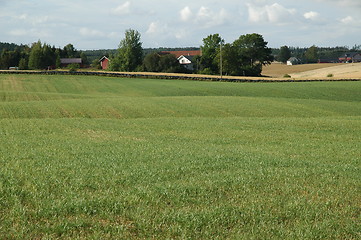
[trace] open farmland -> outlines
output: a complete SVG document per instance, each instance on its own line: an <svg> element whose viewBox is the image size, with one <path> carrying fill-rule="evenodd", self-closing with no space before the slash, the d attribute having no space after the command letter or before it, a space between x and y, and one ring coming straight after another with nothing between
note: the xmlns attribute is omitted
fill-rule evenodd
<svg viewBox="0 0 361 240"><path fill-rule="evenodd" d="M354 78L361 78L361 68L355 64L333 63L309 64L305 64L293 65L289 66L285 64L279 63L273 63L263 67L262 75L267 76L279 78L284 76L286 74L290 75L293 77L306 77L327 78L327 74L333 73L335 77ZM345 75L344 67L353 69L348 72L357 73L359 74L355 75L356 74L349 75ZM313 75L309 74L303 74L311 72L312 70ZM326 69L332 68L332 70L328 70ZM338 74L340 71L342 75Z"/></svg>
<svg viewBox="0 0 361 240"><path fill-rule="evenodd" d="M328 75L332 75L332 77L343 78L357 78L361 79L361 63L349 63L347 64L333 65L318 69L305 71L292 74L291 75L292 77L297 78L324 78L328 76Z"/></svg>
<svg viewBox="0 0 361 240"><path fill-rule="evenodd" d="M359 239L361 235L361 133L361 82L259 83L237 83L115 78L86 76L0 75L0 239Z"/></svg>

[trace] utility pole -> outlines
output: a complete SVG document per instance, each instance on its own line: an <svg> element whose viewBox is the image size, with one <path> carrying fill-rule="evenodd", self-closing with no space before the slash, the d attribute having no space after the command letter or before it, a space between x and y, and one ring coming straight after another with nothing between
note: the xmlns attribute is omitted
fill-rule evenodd
<svg viewBox="0 0 361 240"><path fill-rule="evenodd" d="M222 81L223 70L222 57L222 42L221 40L220 47L220 77Z"/></svg>

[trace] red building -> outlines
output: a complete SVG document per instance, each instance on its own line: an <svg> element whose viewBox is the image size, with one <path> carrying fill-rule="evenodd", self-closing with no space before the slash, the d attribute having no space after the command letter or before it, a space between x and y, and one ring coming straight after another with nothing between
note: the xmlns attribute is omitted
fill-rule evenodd
<svg viewBox="0 0 361 240"><path fill-rule="evenodd" d="M108 58L105 56L103 56L99 61L102 69L105 70L109 68L109 62L110 62L109 58Z"/></svg>
<svg viewBox="0 0 361 240"><path fill-rule="evenodd" d="M339 61L341 62L352 63L357 62L361 62L361 53L355 52L348 52L350 53L345 53L345 54L339 57Z"/></svg>

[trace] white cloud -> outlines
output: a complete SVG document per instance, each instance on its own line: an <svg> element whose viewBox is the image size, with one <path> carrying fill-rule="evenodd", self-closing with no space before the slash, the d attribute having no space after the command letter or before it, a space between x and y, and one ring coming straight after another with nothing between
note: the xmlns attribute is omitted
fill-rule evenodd
<svg viewBox="0 0 361 240"><path fill-rule="evenodd" d="M118 6L112 10L112 13L118 15L122 15L129 14L130 12L130 7L131 3L128 1Z"/></svg>
<svg viewBox="0 0 361 240"><path fill-rule="evenodd" d="M341 19L340 20L341 23L347 25L359 28L359 27L361 24L361 18L359 18L351 16L346 16L348 17L345 17Z"/></svg>
<svg viewBox="0 0 361 240"><path fill-rule="evenodd" d="M353 17L352 16L348 16L340 20L341 22L345 24L349 24L353 22Z"/></svg>
<svg viewBox="0 0 361 240"><path fill-rule="evenodd" d="M49 35L46 31L33 28L29 29L14 29L9 32L9 35L16 37L29 37L42 38L48 37Z"/></svg>
<svg viewBox="0 0 361 240"><path fill-rule="evenodd" d="M361 1L359 0L318 0L316 1L329 3L334 3L341 6L346 7L352 7L361 8Z"/></svg>
<svg viewBox="0 0 361 240"><path fill-rule="evenodd" d="M48 16L41 16L39 17L35 17L32 19L32 23L33 25L42 24L48 22L49 18Z"/></svg>
<svg viewBox="0 0 361 240"><path fill-rule="evenodd" d="M226 10L222 8L217 12L216 12L209 8L204 6L201 6L198 10L196 14L193 14L192 10L187 6L180 11L181 20L184 22L192 23L198 26L198 27L207 28L218 26L219 26L225 23L229 16Z"/></svg>
<svg viewBox="0 0 361 240"><path fill-rule="evenodd" d="M20 20L25 20L29 17L28 16L27 14L23 14L19 16L16 16L14 17Z"/></svg>
<svg viewBox="0 0 361 240"><path fill-rule="evenodd" d="M48 22L50 18L48 17L50 16L29 16L29 15L25 13L18 16L13 16L13 19L18 20L25 23L29 23L35 26L41 24Z"/></svg>
<svg viewBox="0 0 361 240"><path fill-rule="evenodd" d="M206 7L202 6L198 11L196 21L202 26L207 28L212 27L219 26L225 23L228 17L228 15L225 9L221 8L219 12L215 12L210 9Z"/></svg>
<svg viewBox="0 0 361 240"><path fill-rule="evenodd" d="M148 27L147 32L146 30L146 34L164 34L168 32L168 28L166 24L162 24L159 22L151 22Z"/></svg>
<svg viewBox="0 0 361 240"><path fill-rule="evenodd" d="M82 28L80 28L79 32L82 36L87 37L100 37L104 36L104 33L101 32L97 30L91 29L84 27Z"/></svg>
<svg viewBox="0 0 361 240"><path fill-rule="evenodd" d="M120 36L121 35L117 32L110 32L108 35L109 38L117 38L117 40Z"/></svg>
<svg viewBox="0 0 361 240"><path fill-rule="evenodd" d="M274 23L286 23L292 21L292 17L296 14L296 10L294 9L288 9L277 3L275 3L271 5L257 6L253 4L247 4L248 7L249 19L250 22L259 23L263 23L267 22Z"/></svg>
<svg viewBox="0 0 361 240"><path fill-rule="evenodd" d="M209 8L202 6L199 10L197 14L198 19L208 19L212 18L213 13L212 12Z"/></svg>
<svg viewBox="0 0 361 240"><path fill-rule="evenodd" d="M320 14L318 12L310 11L311 12L307 12L303 15L305 19L312 20L314 21L319 19L320 18Z"/></svg>
<svg viewBox="0 0 361 240"><path fill-rule="evenodd" d="M24 29L14 29L12 30L8 33L12 36L24 36L28 35L29 31Z"/></svg>
<svg viewBox="0 0 361 240"><path fill-rule="evenodd" d="M189 37L189 31L188 31L184 29L179 29L176 33L175 31L174 37L175 35L176 39L180 39L179 40L187 38L188 35Z"/></svg>
<svg viewBox="0 0 361 240"><path fill-rule="evenodd" d="M191 10L188 6L184 7L180 12L181 20L185 22L190 21L193 16L193 14Z"/></svg>

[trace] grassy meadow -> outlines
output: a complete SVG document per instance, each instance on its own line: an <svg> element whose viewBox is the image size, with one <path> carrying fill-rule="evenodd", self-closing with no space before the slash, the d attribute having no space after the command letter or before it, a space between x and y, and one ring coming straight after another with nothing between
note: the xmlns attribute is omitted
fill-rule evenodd
<svg viewBox="0 0 361 240"><path fill-rule="evenodd" d="M114 78L86 76L0 75L0 239L361 239L361 82L256 83L236 83Z"/></svg>

